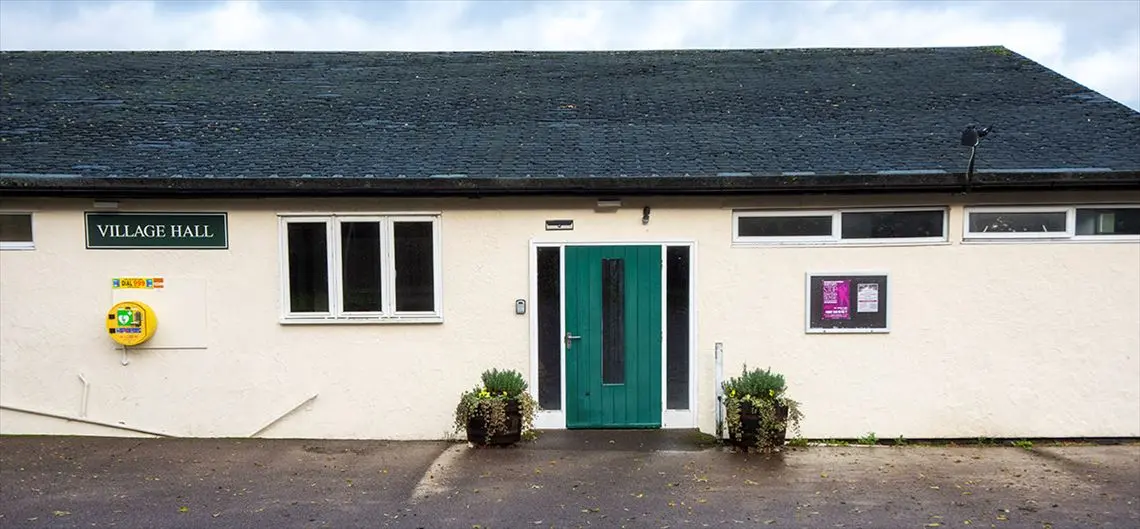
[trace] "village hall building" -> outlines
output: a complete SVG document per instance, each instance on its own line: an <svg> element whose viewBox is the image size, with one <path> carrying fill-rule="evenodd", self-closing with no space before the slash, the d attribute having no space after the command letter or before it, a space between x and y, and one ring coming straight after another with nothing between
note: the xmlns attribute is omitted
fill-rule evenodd
<svg viewBox="0 0 1140 529"><path fill-rule="evenodd" d="M518 369L541 407L535 425L541 428L648 428L718 430L718 381L752 367L781 372L804 414L801 433L805 438L942 438L1137 437L1140 428L1140 114L1001 46L915 49L821 49L564 52L0 52L0 433L123 436L427 439L454 438L453 411L487 368Z"/></svg>

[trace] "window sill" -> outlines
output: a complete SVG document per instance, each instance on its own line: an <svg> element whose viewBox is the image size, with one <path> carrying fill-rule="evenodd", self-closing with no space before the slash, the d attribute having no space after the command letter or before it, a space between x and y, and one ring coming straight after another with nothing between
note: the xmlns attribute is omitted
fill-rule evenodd
<svg viewBox="0 0 1140 529"><path fill-rule="evenodd" d="M0 242L0 250L23 250L25 251L30 250L34 250L35 246L33 242Z"/></svg>
<svg viewBox="0 0 1140 529"><path fill-rule="evenodd" d="M962 240L962 244L967 245L1017 244L1114 244L1129 243L1133 244L1140 243L1140 236L1078 236L1069 238L1032 238L1026 237L1018 238L1014 237L1008 238L966 238Z"/></svg>
<svg viewBox="0 0 1140 529"><path fill-rule="evenodd" d="M832 241L733 241L731 246L735 248L755 248L760 247L764 248L783 247L903 247L926 246L940 246L951 245L950 241L942 239L940 240L923 240L889 241L880 242L863 240L847 242Z"/></svg>
<svg viewBox="0 0 1140 529"><path fill-rule="evenodd" d="M440 324L444 322L442 316L410 316L378 317L312 317L288 316L279 318L279 323L283 325L357 325L361 324L372 325L418 324Z"/></svg>

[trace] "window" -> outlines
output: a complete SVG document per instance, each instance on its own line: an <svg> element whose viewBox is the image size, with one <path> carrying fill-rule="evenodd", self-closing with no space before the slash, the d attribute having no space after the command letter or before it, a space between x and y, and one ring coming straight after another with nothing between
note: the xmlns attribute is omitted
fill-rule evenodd
<svg viewBox="0 0 1140 529"><path fill-rule="evenodd" d="M965 238L1028 238L1067 237L1071 236L1071 230L1068 225L1068 208L974 208L966 210L966 219Z"/></svg>
<svg viewBox="0 0 1140 529"><path fill-rule="evenodd" d="M820 238L824 239L831 238L833 233L833 216L828 214L814 214L810 215L748 216L741 216L738 221L739 238L758 238L805 239Z"/></svg>
<svg viewBox="0 0 1140 529"><path fill-rule="evenodd" d="M32 221L32 213L0 213L0 249L34 249Z"/></svg>
<svg viewBox="0 0 1140 529"><path fill-rule="evenodd" d="M840 243L871 243L880 244L926 242L946 242L947 208L899 208L890 210L869 209L811 211L739 212L734 213L734 243Z"/></svg>
<svg viewBox="0 0 1140 529"><path fill-rule="evenodd" d="M283 299L286 320L313 321L440 321L441 303L439 253L439 218L432 215L386 216L335 215L282 217L285 286Z"/></svg>
<svg viewBox="0 0 1140 529"><path fill-rule="evenodd" d="M945 239L945 212L941 210L916 210L912 211L850 212L841 212L841 238L845 240L898 239Z"/></svg>
<svg viewBox="0 0 1140 529"><path fill-rule="evenodd" d="M1140 206L1132 207L1101 208L1097 207L1087 208L1077 208L1075 234L1077 236L1091 236L1140 235Z"/></svg>
<svg viewBox="0 0 1140 529"><path fill-rule="evenodd" d="M1014 207L979 207L966 209L964 238L979 240L1007 239L1100 240L1140 240L1140 205L1120 206L1086 206Z"/></svg>

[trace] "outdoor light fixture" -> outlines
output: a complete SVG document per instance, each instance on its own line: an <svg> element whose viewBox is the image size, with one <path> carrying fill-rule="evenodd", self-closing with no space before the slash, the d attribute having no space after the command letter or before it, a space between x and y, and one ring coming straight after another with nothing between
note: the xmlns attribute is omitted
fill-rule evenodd
<svg viewBox="0 0 1140 529"><path fill-rule="evenodd" d="M985 137L992 129L992 126L987 126L977 129L972 123L964 129L961 136L961 141L962 145L967 146L971 148L970 156L966 176L968 182L971 179L974 169L976 149L979 144L981 138Z"/></svg>
<svg viewBox="0 0 1140 529"><path fill-rule="evenodd" d="M597 209L614 209L619 208L623 205L621 199L609 198L603 198L597 200Z"/></svg>
<svg viewBox="0 0 1140 529"><path fill-rule="evenodd" d="M643 207L642 225L646 225L649 223L651 208L648 206Z"/></svg>

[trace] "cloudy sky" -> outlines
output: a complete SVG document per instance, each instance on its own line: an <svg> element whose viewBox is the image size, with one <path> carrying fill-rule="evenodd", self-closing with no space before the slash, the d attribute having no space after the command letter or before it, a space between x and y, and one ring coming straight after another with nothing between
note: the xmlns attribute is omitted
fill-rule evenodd
<svg viewBox="0 0 1140 529"><path fill-rule="evenodd" d="M459 1L217 0L160 1L0 0L0 50L147 50L163 49L294 50L556 50L738 48L1003 45L1126 105L1140 111L1140 0L1049 2L954 1L862 2L853 1L609 0L599 2L476 0Z"/></svg>

